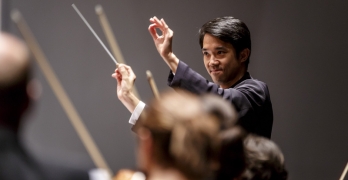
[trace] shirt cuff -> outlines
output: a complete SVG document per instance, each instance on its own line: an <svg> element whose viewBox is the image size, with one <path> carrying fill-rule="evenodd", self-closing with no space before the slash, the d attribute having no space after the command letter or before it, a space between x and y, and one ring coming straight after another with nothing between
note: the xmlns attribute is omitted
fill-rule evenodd
<svg viewBox="0 0 348 180"><path fill-rule="evenodd" d="M95 169L93 169L88 172L89 176L89 179L92 180L110 180L111 178L109 174L105 169L97 168Z"/></svg>
<svg viewBox="0 0 348 180"><path fill-rule="evenodd" d="M145 180L146 179L145 175L141 172L136 172L132 175L131 180Z"/></svg>
<svg viewBox="0 0 348 180"><path fill-rule="evenodd" d="M129 123L133 125L134 125L139 118L145 106L145 103L141 101L140 101L134 110L129 120Z"/></svg>

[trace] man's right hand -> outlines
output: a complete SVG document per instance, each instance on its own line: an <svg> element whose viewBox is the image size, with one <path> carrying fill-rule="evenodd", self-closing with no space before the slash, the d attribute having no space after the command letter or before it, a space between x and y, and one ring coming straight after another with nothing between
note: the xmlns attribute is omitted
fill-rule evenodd
<svg viewBox="0 0 348 180"><path fill-rule="evenodd" d="M156 16L154 17L149 19L152 24L150 24L148 29L153 39L158 52L173 72L175 73L179 62L178 58L175 56L172 50L172 44L173 32L168 26L163 19L159 20ZM162 35L157 34L156 29L159 29L162 33Z"/></svg>
<svg viewBox="0 0 348 180"><path fill-rule="evenodd" d="M116 69L114 74L112 74L112 78L113 76L117 81L117 95L120 101L125 105L128 110L132 113L140 101L133 93L133 91L132 91L136 77L131 67L124 64L119 64L117 69Z"/></svg>

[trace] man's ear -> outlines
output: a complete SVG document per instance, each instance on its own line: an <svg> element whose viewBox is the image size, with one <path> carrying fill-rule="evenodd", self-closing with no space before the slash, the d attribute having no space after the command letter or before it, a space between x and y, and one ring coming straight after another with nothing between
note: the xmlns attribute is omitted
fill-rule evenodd
<svg viewBox="0 0 348 180"><path fill-rule="evenodd" d="M142 127L140 127L137 132L137 134L140 140L145 140L145 141L149 139L151 135L150 131L146 128Z"/></svg>
<svg viewBox="0 0 348 180"><path fill-rule="evenodd" d="M27 94L31 101L32 100L38 100L40 97L42 93L42 87L41 82L37 79L31 79L28 83L26 88Z"/></svg>
<svg viewBox="0 0 348 180"><path fill-rule="evenodd" d="M148 129L144 128L139 128L139 130L137 132L139 139L139 145L140 145L142 149L145 153L146 154L151 156L152 155L153 145L153 141L151 133Z"/></svg>
<svg viewBox="0 0 348 180"><path fill-rule="evenodd" d="M246 48L244 49L240 52L239 59L242 64L244 62L249 58L250 54L250 49Z"/></svg>

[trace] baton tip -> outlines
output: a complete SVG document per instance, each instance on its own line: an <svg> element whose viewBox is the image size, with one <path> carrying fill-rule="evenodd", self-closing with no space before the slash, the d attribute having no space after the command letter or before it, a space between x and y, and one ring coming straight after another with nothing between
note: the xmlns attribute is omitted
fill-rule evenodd
<svg viewBox="0 0 348 180"><path fill-rule="evenodd" d="M21 12L20 14L19 10L15 9L11 11L11 19L16 23L18 23L20 21L21 17Z"/></svg>
<svg viewBox="0 0 348 180"><path fill-rule="evenodd" d="M103 13L103 9L101 5L99 4L95 6L95 10L96 14L100 15L101 14Z"/></svg>
<svg viewBox="0 0 348 180"><path fill-rule="evenodd" d="M152 77L152 75L151 71L147 70L146 73L147 77L150 78Z"/></svg>

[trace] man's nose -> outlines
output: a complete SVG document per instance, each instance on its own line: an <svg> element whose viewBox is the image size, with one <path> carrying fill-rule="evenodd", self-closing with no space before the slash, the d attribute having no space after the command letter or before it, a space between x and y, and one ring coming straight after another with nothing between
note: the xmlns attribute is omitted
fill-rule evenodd
<svg viewBox="0 0 348 180"><path fill-rule="evenodd" d="M220 64L218 63L220 63L218 59L215 58L215 56L211 56L209 63L210 66L215 66Z"/></svg>

